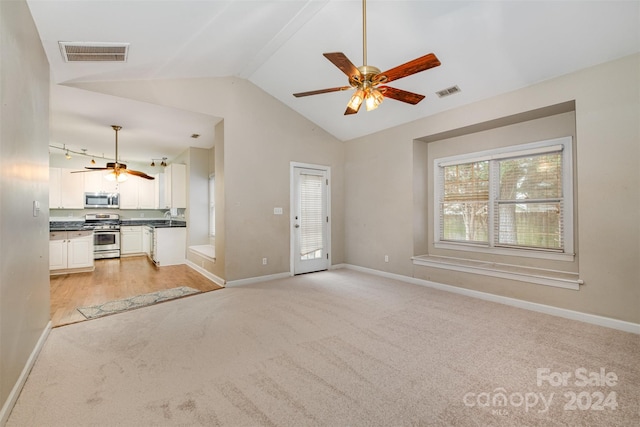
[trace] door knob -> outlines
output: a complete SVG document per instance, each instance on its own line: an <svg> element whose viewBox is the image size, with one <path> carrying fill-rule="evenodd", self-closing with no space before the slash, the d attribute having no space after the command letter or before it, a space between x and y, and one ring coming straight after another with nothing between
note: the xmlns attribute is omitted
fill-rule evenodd
<svg viewBox="0 0 640 427"><path fill-rule="evenodd" d="M299 228L301 226L299 224L295 224L295 228Z"/></svg>

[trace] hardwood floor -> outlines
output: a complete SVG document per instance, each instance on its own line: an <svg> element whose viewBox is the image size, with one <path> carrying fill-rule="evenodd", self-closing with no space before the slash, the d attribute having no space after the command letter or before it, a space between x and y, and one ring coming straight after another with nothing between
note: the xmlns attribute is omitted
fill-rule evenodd
<svg viewBox="0 0 640 427"><path fill-rule="evenodd" d="M186 265L156 267L144 256L115 259L95 260L95 272L58 275L50 277L51 301L51 315L53 327L88 320L76 308L93 305L156 291L181 286L188 286L204 292L215 290L222 288Z"/></svg>

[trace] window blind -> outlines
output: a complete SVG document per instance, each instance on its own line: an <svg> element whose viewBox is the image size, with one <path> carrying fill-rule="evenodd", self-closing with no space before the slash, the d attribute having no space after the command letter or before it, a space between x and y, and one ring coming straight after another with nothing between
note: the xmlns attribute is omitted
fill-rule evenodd
<svg viewBox="0 0 640 427"><path fill-rule="evenodd" d="M304 256L323 249L323 225L324 217L322 207L323 182L324 180L322 176L307 174L300 174L300 198L301 210L300 233L300 255Z"/></svg>
<svg viewBox="0 0 640 427"><path fill-rule="evenodd" d="M563 249L562 229L563 225L562 156L561 150L549 153L499 160L497 166L499 177L495 180L497 198L495 209L498 217L494 225L497 238L496 244L501 245L549 249Z"/></svg>

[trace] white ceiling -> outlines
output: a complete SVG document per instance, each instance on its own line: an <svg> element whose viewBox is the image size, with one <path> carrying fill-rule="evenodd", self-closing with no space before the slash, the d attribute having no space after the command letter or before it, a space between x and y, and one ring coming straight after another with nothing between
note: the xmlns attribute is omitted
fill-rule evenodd
<svg viewBox="0 0 640 427"><path fill-rule="evenodd" d="M123 125L119 140L122 159L147 161L151 158L175 157L189 146L211 147L216 118L79 90L64 86L74 82L234 76L247 79L343 141L400 124L640 51L640 1L587 0L531 1L371 0L367 1L368 64L386 70L433 51L443 65L393 82L391 86L426 95L426 99L414 107L388 98L377 110L344 117L343 113L352 91L337 92L302 98L293 98L292 93L348 85L346 76L321 54L325 52L344 52L356 66L362 65L362 2L358 0L197 0L117 0L27 0L51 67L51 144L101 154L113 152L114 135L110 124ZM64 63L58 41L130 42L127 63ZM446 98L438 98L434 92L458 84L462 92ZM203 135L197 140L190 138L192 132Z"/></svg>

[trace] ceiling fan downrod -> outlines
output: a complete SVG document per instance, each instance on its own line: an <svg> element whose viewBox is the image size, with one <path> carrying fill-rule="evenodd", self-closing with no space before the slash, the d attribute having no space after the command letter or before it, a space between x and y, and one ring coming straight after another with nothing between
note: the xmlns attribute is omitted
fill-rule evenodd
<svg viewBox="0 0 640 427"><path fill-rule="evenodd" d="M116 166L119 166L118 143L118 131L122 129L122 127L117 125L112 125L111 127L114 129L115 133L115 162Z"/></svg>
<svg viewBox="0 0 640 427"><path fill-rule="evenodd" d="M363 33L363 66L366 67L367 63L367 46L366 25L366 0L363 0L362 12L363 14L363 27L362 25Z"/></svg>

